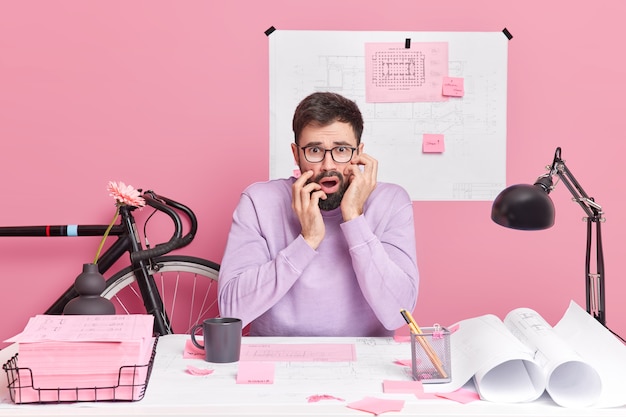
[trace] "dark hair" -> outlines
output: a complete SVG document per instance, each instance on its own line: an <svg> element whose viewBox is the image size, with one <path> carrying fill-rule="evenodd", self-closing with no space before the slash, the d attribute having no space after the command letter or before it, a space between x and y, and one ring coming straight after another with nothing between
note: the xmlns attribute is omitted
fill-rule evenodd
<svg viewBox="0 0 626 417"><path fill-rule="evenodd" d="M362 115L356 103L338 94L329 92L316 92L308 96L301 101L297 107L294 114L292 125L296 144L298 144L301 133L304 128L311 124L319 126L326 126L336 121L350 124L354 132L357 139L357 144L359 146L363 129L363 120Z"/></svg>

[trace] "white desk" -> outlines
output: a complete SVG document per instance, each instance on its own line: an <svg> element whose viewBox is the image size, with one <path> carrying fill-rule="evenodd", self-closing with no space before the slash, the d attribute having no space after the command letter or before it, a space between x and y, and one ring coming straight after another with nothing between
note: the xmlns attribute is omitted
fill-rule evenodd
<svg viewBox="0 0 626 417"><path fill-rule="evenodd" d="M182 359L183 346L188 336L182 335L160 337L151 378L144 398L138 402L57 404L44 405L28 404L16 405L11 403L6 385L6 375L1 375L0 396L0 416L73 416L82 415L187 416L200 415L225 416L372 416L373 414L348 408L347 404L368 396L382 398L406 400L402 412L385 412L382 416L407 415L447 416L497 416L501 417L542 416L550 417L555 416L581 417L626 416L626 407L607 409L576 409L559 407L548 398L525 404L499 404L482 401L462 404L449 400L421 400L410 394L387 394L382 392L382 379L396 380L409 379L404 367L394 364L394 359L410 359L410 345L385 338L244 338L244 343L356 343L357 362L276 362L274 385L247 385L234 383L238 364L211 364L195 359ZM211 375L195 376L184 371L188 365L215 369ZM309 403L307 397L318 394L332 395L346 401L326 400ZM0 362L5 363L15 352L15 346L0 351Z"/></svg>

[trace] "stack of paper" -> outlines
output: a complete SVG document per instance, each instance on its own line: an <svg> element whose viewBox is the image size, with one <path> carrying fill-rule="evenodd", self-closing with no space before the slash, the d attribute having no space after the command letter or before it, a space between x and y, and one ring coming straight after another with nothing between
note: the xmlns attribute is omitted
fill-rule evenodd
<svg viewBox="0 0 626 417"><path fill-rule="evenodd" d="M23 332L6 342L18 342L18 381L13 388L15 403L36 402L126 400L139 399L145 386L154 340L152 336L153 315L77 315L61 316L39 315L30 319Z"/></svg>

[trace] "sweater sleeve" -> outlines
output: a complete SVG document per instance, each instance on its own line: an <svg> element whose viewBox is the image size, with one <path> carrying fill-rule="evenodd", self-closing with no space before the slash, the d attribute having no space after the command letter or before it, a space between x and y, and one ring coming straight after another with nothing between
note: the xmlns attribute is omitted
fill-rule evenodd
<svg viewBox="0 0 626 417"><path fill-rule="evenodd" d="M348 243L353 266L359 285L366 300L383 326L389 330L394 330L406 324L400 313L400 308L411 311L415 308L418 292L419 275L416 258L415 234L412 204L408 196L398 193L383 209L391 211L384 222L373 223L369 221L367 213L340 225Z"/></svg>
<svg viewBox="0 0 626 417"><path fill-rule="evenodd" d="M253 201L244 192L235 211L223 259L221 264L218 285L218 302L221 315L241 318L244 326L256 319L277 303L285 295L300 276L305 267L317 256L316 252L307 244L299 233L293 236L292 240L282 249L273 255L263 233Z"/></svg>

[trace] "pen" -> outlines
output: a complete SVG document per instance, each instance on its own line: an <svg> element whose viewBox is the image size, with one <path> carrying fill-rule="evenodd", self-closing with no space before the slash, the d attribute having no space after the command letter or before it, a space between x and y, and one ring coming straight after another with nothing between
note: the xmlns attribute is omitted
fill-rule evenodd
<svg viewBox="0 0 626 417"><path fill-rule="evenodd" d="M423 334L422 330L414 319L409 311L404 310L404 313L414 329L416 329L415 333L420 335ZM442 363L438 356L436 354L434 350L427 340L424 339L424 341L426 345L428 350L440 365L442 365ZM421 336L420 339L423 339Z"/></svg>
<svg viewBox="0 0 626 417"><path fill-rule="evenodd" d="M419 334L420 330L416 327L416 322L415 324L413 319L412 321L409 315L409 314L406 310L402 309L399 311L407 323L411 331L415 334Z"/></svg>
<svg viewBox="0 0 626 417"><path fill-rule="evenodd" d="M410 312L406 310L402 310L404 311L404 315L406 315L406 320L407 318L415 329L416 334L422 334L421 328L419 326L412 316Z"/></svg>
<svg viewBox="0 0 626 417"><path fill-rule="evenodd" d="M405 309L401 309L401 314L409 326L410 330L414 333L416 339L423 349L429 358L431 362L435 367L437 371L443 378L447 378L448 376L443 367L441 360L425 338L420 328L409 312Z"/></svg>
<svg viewBox="0 0 626 417"><path fill-rule="evenodd" d="M410 329L415 335L419 335L423 334L419 326L412 316L411 313L404 309L401 309L401 314L407 323ZM440 364L442 363L437 356L434 351L432 347L425 340L427 346L422 345L427 352L431 354L429 356L434 357L436 361ZM420 341L423 338L419 337Z"/></svg>

